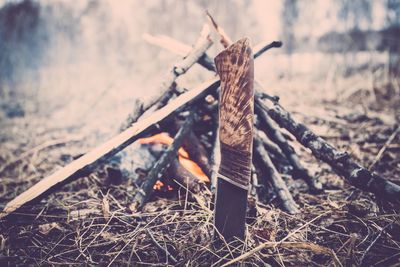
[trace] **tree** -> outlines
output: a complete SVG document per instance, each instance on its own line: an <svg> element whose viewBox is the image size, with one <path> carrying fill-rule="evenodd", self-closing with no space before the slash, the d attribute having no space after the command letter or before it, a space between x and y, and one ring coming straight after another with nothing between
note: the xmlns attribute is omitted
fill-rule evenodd
<svg viewBox="0 0 400 267"><path fill-rule="evenodd" d="M284 51L288 54L289 60L289 78L291 74L291 56L294 50L295 46L295 26L299 16L299 12L297 0L285 0L282 9L282 13L281 17L282 21L281 26L282 24L282 38L284 45Z"/></svg>

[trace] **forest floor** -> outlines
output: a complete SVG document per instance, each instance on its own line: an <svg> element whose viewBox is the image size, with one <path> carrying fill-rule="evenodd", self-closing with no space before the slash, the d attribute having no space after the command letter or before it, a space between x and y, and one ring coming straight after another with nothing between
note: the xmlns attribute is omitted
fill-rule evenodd
<svg viewBox="0 0 400 267"><path fill-rule="evenodd" d="M0 266L57 264L74 265L88 264L92 265L123 264L201 266L220 264L238 256L238 250L227 251L225 259L215 255L212 245L212 221L213 213L209 206L199 204L189 191L181 188L168 193L158 192L141 212L132 212L129 208L136 187L130 179L123 179L118 185L110 184L105 172L105 167L85 177L70 183L45 198L39 203L33 204L2 220L0 226ZM324 183L325 192L317 195L309 194L303 182L286 177L290 190L301 209L301 214L291 215L281 210L275 198L266 203L260 199L250 204L245 244L239 254L246 254L245 263L258 266L268 263L274 266L337 266L400 265L400 209L378 201L373 195L357 190L332 171L329 166L318 161L306 150L292 141L304 164ZM342 91L334 86L322 89L317 82L311 86L304 83L281 81L270 86L271 94L279 94L283 105L298 119L335 146L350 153L363 165L368 167L374 162L380 150L399 125L400 96L398 86L382 86L378 88L368 88L357 85L357 79L363 80L362 76L344 77L340 88L348 88ZM81 137L78 130L46 127L48 119L29 115L12 117L4 111L1 115L0 148L0 207L47 175L86 152L97 143L96 138ZM375 171L393 182L400 183L400 133L386 148L374 167ZM256 249L260 244L264 244L262 249ZM335 94L328 98L327 93Z"/></svg>

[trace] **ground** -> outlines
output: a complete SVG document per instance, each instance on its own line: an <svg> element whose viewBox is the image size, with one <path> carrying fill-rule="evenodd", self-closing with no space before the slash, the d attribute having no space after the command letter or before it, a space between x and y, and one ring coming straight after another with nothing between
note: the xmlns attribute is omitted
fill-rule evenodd
<svg viewBox="0 0 400 267"><path fill-rule="evenodd" d="M323 265L364 266L369 265L384 266L400 264L400 224L399 207L384 203L371 194L359 191L333 172L328 165L316 160L309 152L293 141L295 147L305 165L324 183L325 192L317 195L310 194L301 182L284 176L295 199L301 208L301 214L291 215L281 210L278 201L274 198L270 203L250 202L245 244L240 253L234 249L216 254L211 244L213 231L211 204L199 201L190 193L181 188L176 198L163 198L160 193L140 212L132 212L129 208L135 188L132 180L124 179L117 185L110 183L103 167L85 177L69 183L46 197L39 203L34 203L0 221L0 266L57 264L80 265L84 263L91 265L123 264L205 266L222 263L245 253L245 264L260 266L267 263L272 265L315 266ZM369 167L398 125L399 91L393 84L370 88L357 82L364 76L357 74L323 86L323 82L301 83L296 79L284 77L269 86L269 92L280 96L282 104L300 120L336 147L348 151L364 166ZM28 114L11 116L4 110L1 115L0 138L1 142L0 157L1 168L0 199L1 207L42 178L86 152L102 139L82 136L80 131L64 127L48 127L49 119ZM400 184L399 135L387 147L373 169L387 179Z"/></svg>

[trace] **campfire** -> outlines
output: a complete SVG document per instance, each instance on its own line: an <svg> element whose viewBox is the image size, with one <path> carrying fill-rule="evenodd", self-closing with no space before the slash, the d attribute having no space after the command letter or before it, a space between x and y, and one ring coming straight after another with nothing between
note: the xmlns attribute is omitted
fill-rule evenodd
<svg viewBox="0 0 400 267"><path fill-rule="evenodd" d="M182 167L191 174L195 178L200 182L209 183L210 181L209 177L208 177L197 163L190 159L189 154L183 147L178 149L178 161L181 167ZM142 145L148 145L161 144L169 146L173 143L174 139L170 137L168 133L162 132L149 137L139 139L137 142ZM173 188L171 184L164 184L164 182L158 180L154 185L153 190L160 190L165 189L172 192ZM172 181L174 177L182 176L184 174L176 172L181 168L170 168L166 172L172 176L170 178L166 177L162 180L167 181Z"/></svg>
<svg viewBox="0 0 400 267"><path fill-rule="evenodd" d="M300 213L300 209L289 190L283 175L302 180L312 194L318 194L325 188L307 169L293 147L293 142L297 142L311 151L316 158L330 165L333 171L344 178L354 187L375 194L376 198L389 203L397 203L400 198L400 186L372 172L355 161L350 154L340 151L310 130L307 126L296 121L279 102L279 97L269 95L263 85L254 78L253 61L269 50L278 48L283 44L277 41L251 45L246 37L234 43L209 15L212 25L221 40L221 52L214 61L206 52L213 43L208 24L204 26L199 38L193 47L164 36L144 36L147 41L183 57L166 75L159 89L159 95L145 105L140 105L129 115L119 134L42 180L7 204L0 216L4 218L28 203L39 200L57 186L96 170L122 150L136 141L154 155L153 167L145 171L145 179L136 181L131 203L127 203L133 213L138 212L148 203L154 200L154 192L160 190L172 191L184 188L190 195L190 200L210 210L214 209L211 194L216 194L215 211L215 236L222 235L228 242L232 238L244 239L245 221L248 198L258 199L261 193L260 186L269 187L279 201L281 209L290 214ZM187 72L195 63L216 74L213 78L187 90L180 90L176 79ZM333 257L328 250L312 247ZM132 174L137 170L127 170Z"/></svg>

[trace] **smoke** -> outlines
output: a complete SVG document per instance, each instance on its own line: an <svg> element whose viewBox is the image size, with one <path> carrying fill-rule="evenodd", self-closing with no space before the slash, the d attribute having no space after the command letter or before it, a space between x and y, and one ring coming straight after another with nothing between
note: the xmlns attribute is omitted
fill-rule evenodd
<svg viewBox="0 0 400 267"><path fill-rule="evenodd" d="M243 0L229 1L196 0L192 1L164 0L135 1L91 0L70 1L66 0L44 0L0 1L0 110L12 110L12 114L46 118L50 127L84 127L93 132L114 133L134 106L135 100L145 101L156 91L163 74L179 57L145 43L141 36L145 33L169 35L188 44L194 43L205 20L204 10L209 10L234 40L248 35L255 44L263 40L275 40L279 38L281 5L272 0L247 1ZM289 68L287 60L277 51L271 51L257 62L257 76L270 83ZM304 71L307 76L317 68L313 66L321 66L320 61L295 55L293 55L295 70ZM179 82L183 86L189 87L205 79L207 74L195 65ZM223 48L216 42L211 51L211 56ZM20 109L24 112L13 112ZM301 22L309 24L308 20Z"/></svg>
<svg viewBox="0 0 400 267"><path fill-rule="evenodd" d="M78 126L90 124L101 125L105 128L114 127L121 122L133 107L134 99L144 99L151 94L157 79L151 78L159 76L160 62L172 62L173 56L159 56L160 50L145 44L141 36L148 26L144 17L138 15L141 8L137 1L121 1L115 4L110 1L42 1L38 2L27 0L7 3L0 9L0 86L1 102L3 106L22 106L26 115L45 116L56 126L60 123L64 126Z"/></svg>

